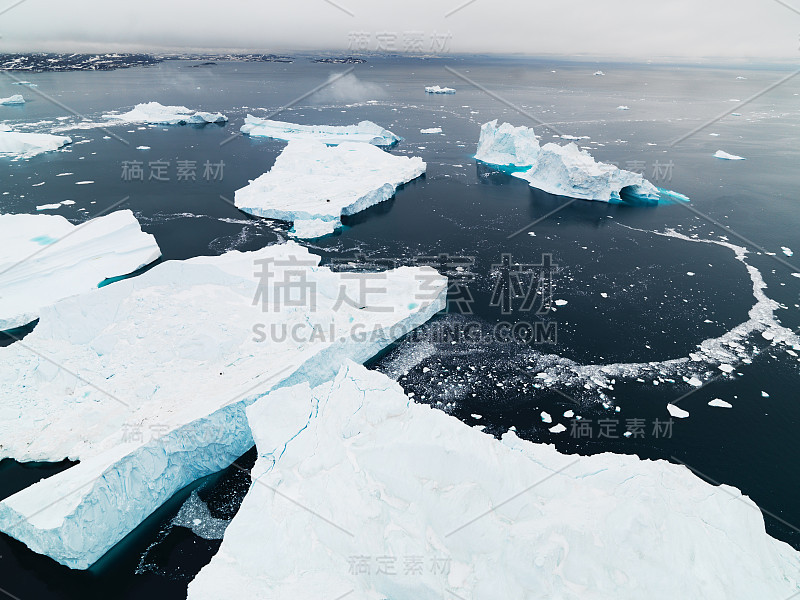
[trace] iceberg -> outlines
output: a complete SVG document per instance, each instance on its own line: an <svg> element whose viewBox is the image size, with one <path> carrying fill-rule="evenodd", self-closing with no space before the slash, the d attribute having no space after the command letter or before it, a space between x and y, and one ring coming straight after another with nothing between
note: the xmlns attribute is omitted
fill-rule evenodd
<svg viewBox="0 0 800 600"><path fill-rule="evenodd" d="M6 98L0 98L0 105L21 105L25 103L24 97L20 94L16 94Z"/></svg>
<svg viewBox="0 0 800 600"><path fill-rule="evenodd" d="M158 259L161 253L154 237L143 232L138 221L130 210L122 210L75 226L59 215L0 215L0 276L0 332L20 327L37 320L42 309L68 297L96 288L106 280L126 275ZM61 206L59 204L36 207L41 210Z"/></svg>
<svg viewBox="0 0 800 600"><path fill-rule="evenodd" d="M0 530L64 565L81 570L90 566L177 491L199 478L225 468L254 445L244 408L277 386L309 382L313 387L333 378L347 358L362 363L445 308L447 279L432 269L406 267L379 273L338 273L319 266L321 259L293 241L247 253L232 251L221 256L164 262L141 275L62 301L42 311L38 327L21 342L0 349L0 459L10 457L20 461L79 460L78 464L0 501Z"/></svg>
<svg viewBox="0 0 800 600"><path fill-rule="evenodd" d="M425 92L431 94L455 94L456 90L452 88L446 87L441 87L437 85L435 86L430 86L425 88Z"/></svg>
<svg viewBox="0 0 800 600"><path fill-rule="evenodd" d="M72 142L70 137L36 133L26 133L13 131L10 127L4 124L0 124L0 156L19 158L30 158L49 151L54 151Z"/></svg>
<svg viewBox="0 0 800 600"><path fill-rule="evenodd" d="M529 168L536 162L540 152L539 141L532 128L522 126L516 127L508 123L498 126L498 120L482 124L477 152L475 156L476 160L492 165L508 167L525 167Z"/></svg>
<svg viewBox="0 0 800 600"><path fill-rule="evenodd" d="M433 128L421 129L420 132L422 134L431 134L442 133L442 128L438 127Z"/></svg>
<svg viewBox="0 0 800 600"><path fill-rule="evenodd" d="M242 134L257 137L266 137L286 141L304 140L321 142L330 145L335 145L345 142L360 142L380 146L391 146L403 139L371 121L363 121L354 126L300 125L291 123L258 118L248 114L241 129Z"/></svg>
<svg viewBox="0 0 800 600"><path fill-rule="evenodd" d="M496 120L482 125L476 160L501 167L513 167L516 171L513 176L527 181L533 187L551 194L580 199L609 202L614 201L631 201L635 203L657 203L661 197L661 192L640 174L622 170L613 165L597 162L590 154L573 143L562 146L551 142L540 147L532 128L514 127L506 123L498 127ZM527 166L527 170L516 170ZM665 190L665 195L672 195Z"/></svg>
<svg viewBox="0 0 800 600"><path fill-rule="evenodd" d="M335 147L312 141L291 141L277 158L272 169L235 192L234 201L237 208L253 215L295 223L294 235L298 237L317 237L328 234L341 227L341 216L352 215L392 197L398 187L424 174L427 166L420 157L405 157L393 155L369 144L355 143L343 143Z"/></svg>
<svg viewBox="0 0 800 600"><path fill-rule="evenodd" d="M741 156L733 155L719 149L714 155L715 158L726 160L732 160L736 161L743 160L747 160Z"/></svg>
<svg viewBox="0 0 800 600"><path fill-rule="evenodd" d="M106 114L102 117L114 123L141 123L174 125L220 123L228 122L228 118L224 114L195 111L183 106L165 106L157 102L151 102L136 105L131 111L121 114Z"/></svg>
<svg viewBox="0 0 800 600"><path fill-rule="evenodd" d="M188 586L188 600L216 600L234 591L241 600L347 598L355 600L468 598L477 600L512 599L638 600L643 597L725 599L788 598L800 590L800 555L787 544L767 536L759 508L733 487L709 485L683 466L610 453L583 457L560 454L553 446L523 441L511 430L498 440L442 412L409 399L398 384L382 374L348 362L333 380L312 389L307 383L274 391L245 410L258 450L250 490L226 531L219 552Z"/></svg>

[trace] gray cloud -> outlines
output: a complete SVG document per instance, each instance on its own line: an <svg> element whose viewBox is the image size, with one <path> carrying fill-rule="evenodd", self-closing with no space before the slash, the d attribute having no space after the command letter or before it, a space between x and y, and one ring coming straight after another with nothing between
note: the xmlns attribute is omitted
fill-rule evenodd
<svg viewBox="0 0 800 600"><path fill-rule="evenodd" d="M775 0L476 0L454 13L466 0L406 0L402 3L376 0L296 0L292 2L229 0L223 3L204 0L169 2L149 0L121 3L84 0L74 3L52 0L29 0L0 15L0 51L35 50L74 51L110 50L235 49L284 52L324 49L345 52L365 47L371 50L546 54L602 56L642 60L669 57L721 57L741 59L798 59L798 33L800 29L800 0L784 0L797 6L797 13ZM10 7L15 0L5 0Z"/></svg>

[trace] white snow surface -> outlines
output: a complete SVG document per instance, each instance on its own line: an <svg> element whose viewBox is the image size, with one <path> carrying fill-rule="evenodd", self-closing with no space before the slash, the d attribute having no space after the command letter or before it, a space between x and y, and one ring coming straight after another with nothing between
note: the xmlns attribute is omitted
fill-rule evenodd
<svg viewBox="0 0 800 600"><path fill-rule="evenodd" d="M165 106L157 102L151 102L136 105L131 111L121 114L106 114L102 117L113 123L142 123L176 125L191 124L222 123L227 122L228 118L220 113L212 113L193 110L183 106Z"/></svg>
<svg viewBox="0 0 800 600"><path fill-rule="evenodd" d="M511 430L499 441L434 408L412 402L392 379L357 365L346 364L333 381L312 389L305 384L276 391L246 409L258 451L250 490L226 532L219 552L188 586L189 600L214 600L228 596L233 589L241 600L272 598L307 600L344 597L354 600L469 598L475 600L584 599L699 598L710 600L750 600L754 598L786 598L800 591L800 555L791 547L766 535L760 509L734 487L709 485L683 466L610 453L584 457L560 454L551 446L522 441ZM425 567L413 573L403 567L415 556Z"/></svg>
<svg viewBox="0 0 800 600"><path fill-rule="evenodd" d="M513 173L515 177L528 181L531 186L552 194L587 200L606 201L621 200L620 193L624 190L634 196L637 201L656 202L661 198L658 189L639 174L623 170L609 164L596 162L590 154L573 143L562 146L552 143L540 146L532 128L512 126L506 123L498 127L496 120L482 125L476 160L499 166L530 167L530 169Z"/></svg>
<svg viewBox="0 0 800 600"><path fill-rule="evenodd" d="M267 137L287 141L301 140L321 142L330 145L335 145L345 142L360 142L380 146L391 146L403 139L371 121L362 121L356 125L344 126L312 125L304 125L259 118L247 114L245 124L241 128L241 132L247 135L259 137Z"/></svg>
<svg viewBox="0 0 800 600"><path fill-rule="evenodd" d="M714 155L715 158L726 160L732 160L736 161L743 160L747 160L743 157L731 154L721 150L718 150Z"/></svg>
<svg viewBox="0 0 800 600"><path fill-rule="evenodd" d="M19 158L29 158L47 152L56 150L72 142L71 137L39 133L28 133L13 131L8 125L0 124L0 156Z"/></svg>
<svg viewBox="0 0 800 600"><path fill-rule="evenodd" d="M441 87L436 85L434 86L429 86L425 88L425 92L431 94L446 94L451 95L456 93L455 89L447 87Z"/></svg>
<svg viewBox="0 0 800 600"><path fill-rule="evenodd" d="M391 198L398 187L422 175L427 167L421 158L396 156L368 144L356 143L345 143L332 147L316 141L291 141L277 158L271 170L235 192L235 205L245 212L258 216L301 224L294 229L296 237L317 237L330 233L341 226L340 216L351 215Z"/></svg>
<svg viewBox="0 0 800 600"><path fill-rule="evenodd" d="M254 444L243 408L277 386L310 382L315 386L334 377L346 359L364 362L445 307L447 280L431 268L402 268L378 274L335 273L319 265L320 258L292 241L250 253L230 252L221 256L166 262L141 275L60 302L42 312L39 325L22 343L0 349L0 457L28 461L80 460L79 464L0 501L0 529L36 551L72 568L87 568L177 491L197 479L227 467ZM288 282L301 280L301 285L287 288ZM269 277L254 277L263 268Z"/></svg>
<svg viewBox="0 0 800 600"><path fill-rule="evenodd" d="M37 319L42 309L70 296L94 289L106 279L126 275L158 259L161 253L154 237L143 232L138 221L130 210L123 210L76 225L59 215L0 215L0 290L0 332L25 325ZM41 210L54 207L58 209L59 205L36 207Z"/></svg>
<svg viewBox="0 0 800 600"><path fill-rule="evenodd" d="M0 105L20 105L25 103L24 97L20 94L16 94L6 98L0 98Z"/></svg>

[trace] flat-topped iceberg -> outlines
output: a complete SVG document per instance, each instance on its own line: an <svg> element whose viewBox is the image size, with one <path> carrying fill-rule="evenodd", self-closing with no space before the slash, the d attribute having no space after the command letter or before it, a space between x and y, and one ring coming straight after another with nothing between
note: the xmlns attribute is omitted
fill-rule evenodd
<svg viewBox="0 0 800 600"><path fill-rule="evenodd" d="M154 237L142 231L139 223L130 210L123 210L76 225L58 215L0 215L0 285L0 331L21 327L37 319L43 307L49 306L64 298L96 288L106 280L126 275L158 259L161 253Z"/></svg>
<svg viewBox="0 0 800 600"><path fill-rule="evenodd" d="M23 96L18 94L5 98L0 98L0 105L21 105L25 103L25 100Z"/></svg>
<svg viewBox="0 0 800 600"><path fill-rule="evenodd" d="M177 491L197 479L227 467L254 444L243 409L276 386L309 382L313 387L334 377L346 359L364 362L444 308L448 281L431 268L404 268L378 273L337 273L319 266L320 258L293 242L248 253L230 252L221 256L164 262L141 275L62 301L42 311L39 326L20 343L0 349L0 457L28 461L80 460L79 464L0 501L0 530L72 569L89 567Z"/></svg>
<svg viewBox="0 0 800 600"><path fill-rule="evenodd" d="M332 232L341 226L340 216L352 215L392 197L398 187L424 174L426 165L421 158L396 156L368 144L348 143L332 146L313 141L291 141L277 158L272 169L235 192L235 205L245 212L258 216L295 223L295 236L300 237L318 237Z"/></svg>
<svg viewBox="0 0 800 600"><path fill-rule="evenodd" d="M241 133L255 137L267 137L285 141L306 140L321 142L330 145L334 145L346 142L361 142L379 146L391 146L403 139L390 131L370 121L363 121L355 125L346 126L304 125L258 118L248 114L241 129Z"/></svg>
<svg viewBox="0 0 800 600"><path fill-rule="evenodd" d="M139 123L181 125L190 124L223 123L228 121L228 117L220 113L212 113L193 110L183 106L165 106L157 102L151 102L136 105L131 111L121 114L106 114L102 117L113 123Z"/></svg>
<svg viewBox="0 0 800 600"><path fill-rule="evenodd" d="M506 123L498 127L496 120L482 125L476 160L501 167L529 168L512 173L516 177L528 181L531 186L549 193L574 198L609 202L623 200L638 203L657 203L663 193L640 174L620 169L613 165L597 162L590 154L573 143L562 146L552 143L540 146L532 128L512 126ZM672 193L664 190L664 196L677 197Z"/></svg>
<svg viewBox="0 0 800 600"><path fill-rule="evenodd" d="M800 553L765 534L763 517L755 504L733 487L709 485L683 466L609 453L585 457L561 454L550 446L523 441L510 431L499 440L426 405L414 403L392 379L357 365L346 364L334 380L312 389L306 384L275 391L246 409L258 452L250 490L226 532L219 552L188 587L189 600L215 600L235 592L240 599L289 598L296 600L345 597L361 600L438 598L503 599L582 599L701 598L713 600L787 598L800 591Z"/></svg>
<svg viewBox="0 0 800 600"><path fill-rule="evenodd" d="M446 87L441 87L437 85L435 86L429 86L425 88L425 92L431 94L455 94L456 90L452 88Z"/></svg>
<svg viewBox="0 0 800 600"><path fill-rule="evenodd" d="M30 158L46 152L54 151L72 142L71 137L46 134L17 132L12 130L8 125L0 124L0 156L20 158Z"/></svg>

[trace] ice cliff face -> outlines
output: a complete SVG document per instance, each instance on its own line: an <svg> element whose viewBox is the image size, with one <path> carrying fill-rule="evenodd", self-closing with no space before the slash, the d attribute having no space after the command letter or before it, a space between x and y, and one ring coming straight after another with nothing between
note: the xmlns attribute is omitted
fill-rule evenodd
<svg viewBox="0 0 800 600"><path fill-rule="evenodd" d="M157 102L150 102L136 105L131 111L121 114L107 114L102 116L112 124L117 123L142 123L179 125L192 124L223 123L228 121L227 117L220 113L211 113L199 111L194 111L184 106L164 106Z"/></svg>
<svg viewBox="0 0 800 600"><path fill-rule="evenodd" d="M657 203L661 196L658 189L639 174L619 169L615 166L595 161L588 152L581 150L573 142L563 146L551 143L540 146L533 129L525 127L514 127L508 123L498 126L496 120L482 125L476 160L503 167L528 168L512 174L516 177L528 181L531 186L552 194L587 200L608 201L632 200L636 202Z"/></svg>
<svg viewBox="0 0 800 600"><path fill-rule="evenodd" d="M0 124L0 157L25 158L30 158L49 151L54 151L72 142L71 137L46 134L14 132L8 125Z"/></svg>
<svg viewBox="0 0 800 600"><path fill-rule="evenodd" d="M331 146L345 142L357 142L366 143L378 146L391 146L403 139L393 133L370 121L362 121L356 125L344 126L304 125L258 118L248 114L241 129L241 133L256 137L267 137L287 141L301 140L322 142Z"/></svg>
<svg viewBox="0 0 800 600"><path fill-rule="evenodd" d="M71 568L87 568L185 484L226 467L253 444L244 407L278 386L309 382L316 385L333 378L346 358L362 363L445 307L447 280L430 268L404 268L377 274L336 273L318 266L319 258L293 242L249 253L231 252L221 256L163 263L141 275L62 301L42 311L39 326L21 343L0 350L0 456L24 461L78 459L80 464L34 485L0 502L0 530Z"/></svg>
<svg viewBox="0 0 800 600"><path fill-rule="evenodd" d="M553 447L522 441L509 431L500 441L430 407L413 403L393 380L355 364L346 364L334 380L314 388L304 385L274 391L245 410L260 455L252 472L253 483L216 556L189 586L189 600L213 600L233 594L242 599L289 598L295 600L346 597L356 600L469 598L477 600L549 598L578 599L702 598L712 600L787 598L800 591L800 556L791 547L766 535L760 510L735 488L710 486L680 465L610 454L582 457L559 454Z"/></svg>
<svg viewBox="0 0 800 600"><path fill-rule="evenodd" d="M0 215L0 285L0 332L25 325L37 319L42 308L51 305L64 298L93 289L107 279L128 274L158 259L162 255L153 235L142 232L140 225L130 210L123 210L75 226L63 217L52 215Z"/></svg>
<svg viewBox="0 0 800 600"><path fill-rule="evenodd" d="M345 143L332 147L315 141L292 141L280 154L271 170L235 192L235 205L245 212L258 216L294 222L296 237L318 237L332 232L341 225L340 216L351 215L391 198L399 186L424 174L426 165L421 158L395 156L368 144L358 143Z"/></svg>

